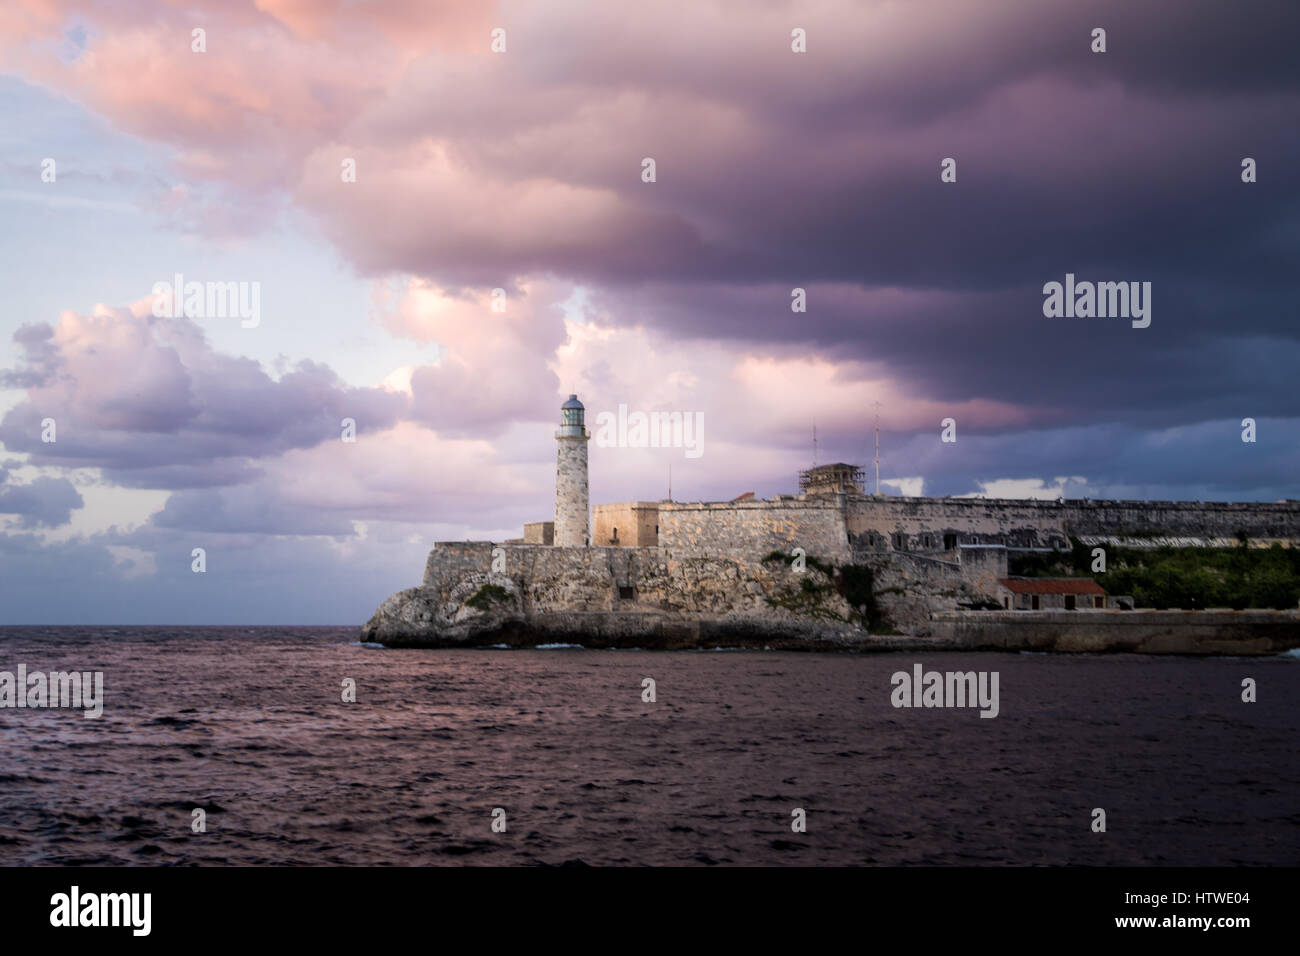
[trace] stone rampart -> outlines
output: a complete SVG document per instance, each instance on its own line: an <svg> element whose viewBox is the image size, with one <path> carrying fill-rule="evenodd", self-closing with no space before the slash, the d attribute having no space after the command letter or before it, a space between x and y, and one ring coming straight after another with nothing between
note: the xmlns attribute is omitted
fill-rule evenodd
<svg viewBox="0 0 1300 956"><path fill-rule="evenodd" d="M1300 542L1300 502L1184 502L1140 501L877 497L853 495L846 502L846 529L856 550L947 551L964 544L1004 544L1010 547L1064 547L1069 536L1156 537L1194 541L1236 540L1240 533L1258 541Z"/></svg>
<svg viewBox="0 0 1300 956"><path fill-rule="evenodd" d="M810 556L838 564L850 562L851 554L844 516L844 495L788 496L766 500L752 499L735 502L659 503L660 546L677 555L715 556L735 559L753 565L775 550L788 555L793 548L800 547Z"/></svg>

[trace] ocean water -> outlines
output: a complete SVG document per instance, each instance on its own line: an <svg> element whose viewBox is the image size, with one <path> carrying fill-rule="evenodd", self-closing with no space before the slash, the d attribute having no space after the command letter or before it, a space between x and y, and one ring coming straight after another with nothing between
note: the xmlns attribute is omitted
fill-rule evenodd
<svg viewBox="0 0 1300 956"><path fill-rule="evenodd" d="M42 628L0 627L0 671L102 670L105 708L98 720L70 710L0 709L0 864L98 865L435 864L1160 865L1300 864L1300 657L1217 659L999 654L825 655L759 651L387 650L362 646L355 628ZM890 676L919 662L927 669L998 672L1000 714L989 720L972 708L895 709ZM1241 680L1257 681L1258 703L1241 702ZM1094 807L1106 810L1106 833L1091 832ZM190 829L195 807L206 810L206 833ZM642 680L656 681L656 703L642 702ZM357 702L341 701L345 678L356 680ZM806 811L806 833L790 829L796 807ZM491 830L495 808L505 810L505 833Z"/></svg>

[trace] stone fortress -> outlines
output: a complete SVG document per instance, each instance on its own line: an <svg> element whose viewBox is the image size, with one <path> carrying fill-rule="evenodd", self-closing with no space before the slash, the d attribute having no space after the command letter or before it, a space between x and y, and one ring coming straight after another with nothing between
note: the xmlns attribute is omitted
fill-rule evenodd
<svg viewBox="0 0 1300 956"><path fill-rule="evenodd" d="M861 469L839 462L801 472L799 493L758 500L749 493L727 502L634 501L595 506L593 529L589 504L586 411L574 394L560 407L554 520L526 524L523 537L503 542L439 542L429 556L422 585L392 596L366 625L366 640L389 644L457 645L461 644L575 642L590 646L690 647L703 644L760 642L769 646L853 645L887 629L896 638L976 643L1007 616L963 609L989 607L1032 610L1015 621L1046 621L1056 610L1111 610L1128 606L1089 579L1025 582L1007 576L1009 555L1069 548L1072 537L1094 546L1230 546L1245 538L1253 545L1300 546L1300 502L1252 503L893 497L864 493ZM1297 626L1271 612L1238 612L1234 622L1253 622L1251 632ZM1068 619L1068 630L1080 621L1101 619L1084 613Z"/></svg>

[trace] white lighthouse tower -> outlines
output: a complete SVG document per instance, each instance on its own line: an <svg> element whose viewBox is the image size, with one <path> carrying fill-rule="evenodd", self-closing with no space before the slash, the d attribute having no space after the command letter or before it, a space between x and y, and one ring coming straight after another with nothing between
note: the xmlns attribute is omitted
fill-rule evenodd
<svg viewBox="0 0 1300 956"><path fill-rule="evenodd" d="M572 393L562 406L560 428L556 431L557 449L557 469L554 535L553 541L556 546L585 547L589 545L588 444L590 436L584 425L584 406Z"/></svg>

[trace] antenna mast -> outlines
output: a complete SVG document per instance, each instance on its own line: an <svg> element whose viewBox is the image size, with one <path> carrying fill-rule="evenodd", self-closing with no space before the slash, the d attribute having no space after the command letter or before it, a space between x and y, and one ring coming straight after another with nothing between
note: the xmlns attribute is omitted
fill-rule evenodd
<svg viewBox="0 0 1300 956"><path fill-rule="evenodd" d="M875 495L879 497L880 477L879 436L880 430L880 404L878 400L875 404L876 413L875 418Z"/></svg>
<svg viewBox="0 0 1300 956"><path fill-rule="evenodd" d="M817 467L817 458L818 450L817 431L816 426L814 421L813 428L813 468Z"/></svg>

